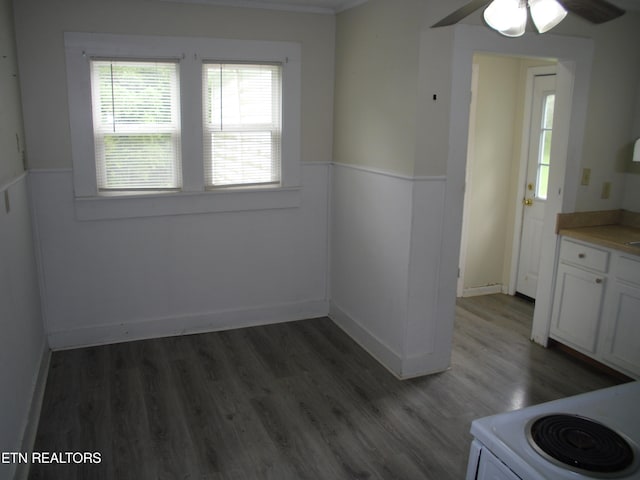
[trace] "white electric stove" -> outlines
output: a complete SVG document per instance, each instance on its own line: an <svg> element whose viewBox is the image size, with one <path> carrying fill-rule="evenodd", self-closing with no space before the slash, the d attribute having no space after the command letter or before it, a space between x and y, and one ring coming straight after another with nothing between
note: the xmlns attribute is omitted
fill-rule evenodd
<svg viewBox="0 0 640 480"><path fill-rule="evenodd" d="M570 479L575 480L599 478L640 479L640 381L625 384L472 421L471 432L474 437L471 447L466 480L559 480Z"/></svg>

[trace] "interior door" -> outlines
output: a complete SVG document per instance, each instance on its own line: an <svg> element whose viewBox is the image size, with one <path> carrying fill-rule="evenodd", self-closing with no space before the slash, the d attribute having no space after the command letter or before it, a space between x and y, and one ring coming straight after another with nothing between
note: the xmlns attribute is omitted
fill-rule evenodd
<svg viewBox="0 0 640 480"><path fill-rule="evenodd" d="M551 160L550 156L555 98L555 87L556 79L555 75L536 75L533 80L533 89L531 109L531 118L529 134L529 145L526 168L527 172L526 177L522 226L517 274L516 291L527 296L535 299L537 287L542 238L542 230L548 186L549 170Z"/></svg>

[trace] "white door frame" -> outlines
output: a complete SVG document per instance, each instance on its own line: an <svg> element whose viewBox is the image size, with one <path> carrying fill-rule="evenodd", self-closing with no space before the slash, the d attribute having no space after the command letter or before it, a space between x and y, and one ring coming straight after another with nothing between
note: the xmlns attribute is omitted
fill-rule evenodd
<svg viewBox="0 0 640 480"><path fill-rule="evenodd" d="M533 84L535 76L540 75L550 75L558 73L556 65L550 65L548 66L541 66L529 67L527 71L524 102L524 111L522 129L522 135L517 192L516 197L515 217L509 282L508 291L510 295L514 295L516 291L518 268L521 244L524 208L522 200L525 196L525 188L530 140L531 114L533 91Z"/></svg>
<svg viewBox="0 0 640 480"><path fill-rule="evenodd" d="M469 220L468 216L470 204L470 189L472 173L472 168L475 152L475 131L478 83L479 77L479 64L474 63L472 67L471 98L469 125L467 159L467 164L465 174L464 205L462 227L458 277L457 286L457 297L462 297L464 294L464 281L466 269L466 265L468 241L468 226Z"/></svg>
<svg viewBox="0 0 640 480"><path fill-rule="evenodd" d="M458 24L453 29L453 47L451 69L451 96L449 126L449 145L447 161L447 186L445 194L445 212L443 224L443 238L440 249L441 266L437 305L437 315L442 319L449 319L452 325L455 317L455 296L464 199L464 188L469 118L469 86L471 82L472 60L474 53L479 52L558 59L557 100L568 103L561 109L567 112L555 118L557 131L552 140L552 153L555 164L550 173L549 197L543 230L543 242L540 266L540 277L549 280L553 278L557 237L555 233L555 221L557 213L575 210L580 164L585 128L593 52L593 40L589 39L548 34L541 35L530 33L518 38L508 38L502 37L486 27ZM553 289L553 281L543 281L539 283L531 338L538 343L546 345L548 339Z"/></svg>

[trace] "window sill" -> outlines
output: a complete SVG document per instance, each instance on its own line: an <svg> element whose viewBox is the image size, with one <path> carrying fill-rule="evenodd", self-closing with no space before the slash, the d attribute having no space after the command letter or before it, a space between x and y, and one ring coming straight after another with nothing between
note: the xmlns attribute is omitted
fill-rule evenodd
<svg viewBox="0 0 640 480"><path fill-rule="evenodd" d="M132 218L229 212L293 208L301 204L301 190L298 186L284 188L246 189L223 190L202 192L154 193L138 195L129 195L125 194L88 197L76 197L74 202L76 219L82 221Z"/></svg>

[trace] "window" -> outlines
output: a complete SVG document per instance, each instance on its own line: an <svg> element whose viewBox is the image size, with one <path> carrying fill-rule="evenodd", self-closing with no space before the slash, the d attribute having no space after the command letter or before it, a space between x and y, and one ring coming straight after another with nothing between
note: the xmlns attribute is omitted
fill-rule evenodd
<svg viewBox="0 0 640 480"><path fill-rule="evenodd" d="M65 44L76 216L80 219L123 217L292 207L300 203L301 48L298 43L185 37L162 37L77 33L65 33Z"/></svg>
<svg viewBox="0 0 640 480"><path fill-rule="evenodd" d="M555 101L555 94L551 93L545 95L543 99L542 122L540 132L540 142L538 160L536 190L536 197L543 200L547 199L550 162L551 144L553 124L554 107Z"/></svg>
<svg viewBox="0 0 640 480"><path fill-rule="evenodd" d="M92 60L91 64L93 120L97 182L98 191L174 190L181 188L180 131L178 79L178 67L176 63L131 61Z"/></svg>
<svg viewBox="0 0 640 480"><path fill-rule="evenodd" d="M281 66L269 64L234 64L208 63L203 66L204 110L204 149L205 181L206 187L270 184L280 184L281 132Z"/></svg>

